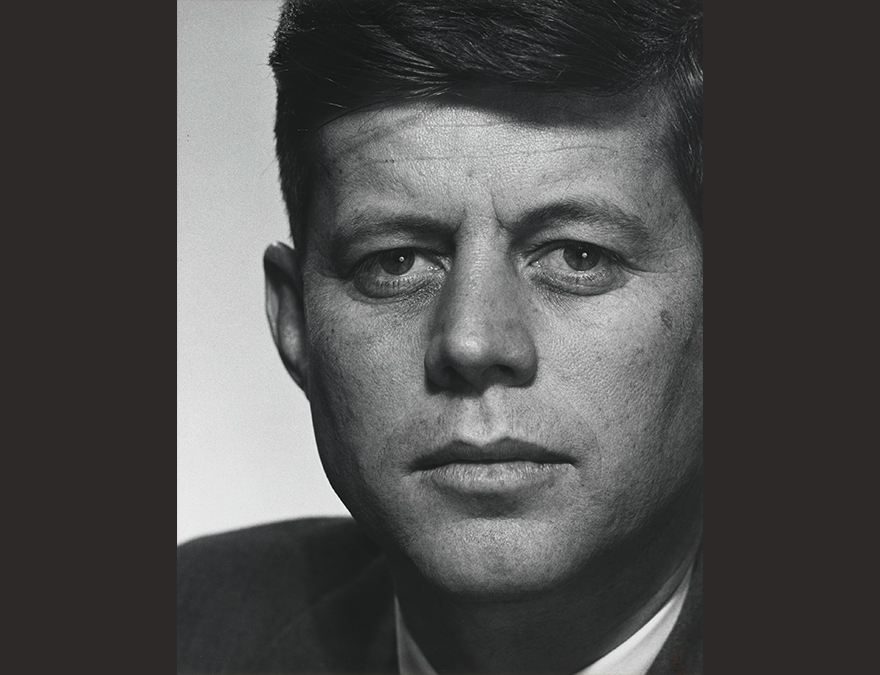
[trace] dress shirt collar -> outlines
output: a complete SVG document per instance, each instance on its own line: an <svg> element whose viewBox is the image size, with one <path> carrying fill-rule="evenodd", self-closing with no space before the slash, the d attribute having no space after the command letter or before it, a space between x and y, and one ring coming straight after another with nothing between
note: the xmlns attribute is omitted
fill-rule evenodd
<svg viewBox="0 0 880 675"><path fill-rule="evenodd" d="M691 567L671 597L648 622L626 640L611 651L574 675L645 675L670 634L683 606L689 585L692 571ZM395 598L395 617L399 671L401 675L437 675L409 632L403 620L396 597Z"/></svg>

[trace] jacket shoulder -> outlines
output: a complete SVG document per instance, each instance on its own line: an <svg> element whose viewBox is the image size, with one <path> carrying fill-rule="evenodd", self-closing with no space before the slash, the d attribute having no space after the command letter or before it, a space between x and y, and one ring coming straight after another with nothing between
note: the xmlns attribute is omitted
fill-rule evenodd
<svg viewBox="0 0 880 675"><path fill-rule="evenodd" d="M204 581L213 586L220 582L235 585L275 586L280 583L285 585L302 586L304 591L320 594L324 588L340 582L381 554L380 550L351 518L309 518L267 524L198 538L180 545L177 551L178 573L178 591L189 591Z"/></svg>
<svg viewBox="0 0 880 675"><path fill-rule="evenodd" d="M313 620L315 609L327 606L327 600L341 594L358 594L366 574L388 585L381 596L391 601L391 586L381 551L353 520L348 518L312 518L269 524L195 539L178 547L177 597L178 645L178 671L183 672L250 672L250 665L272 651L281 635L295 628L300 639L320 643L322 636L304 634L301 624L310 629L327 631Z"/></svg>

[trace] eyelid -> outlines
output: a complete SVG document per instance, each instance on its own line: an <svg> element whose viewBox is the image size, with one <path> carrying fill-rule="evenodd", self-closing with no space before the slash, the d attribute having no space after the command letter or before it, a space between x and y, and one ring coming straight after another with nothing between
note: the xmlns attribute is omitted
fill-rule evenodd
<svg viewBox="0 0 880 675"><path fill-rule="evenodd" d="M437 255L423 249L413 246L394 246L396 247L381 250L371 253L364 257L358 265L358 267L365 267L379 263L381 256L388 255L396 251L412 251L416 259L414 266L417 264L419 259L425 260L435 267L442 268Z"/></svg>
<svg viewBox="0 0 880 675"><path fill-rule="evenodd" d="M564 249L568 246L586 246L597 251L611 262L615 262L619 264L623 264L623 259L618 253L605 247L589 241L574 239L559 239L538 245L528 256L530 266L538 262L552 252Z"/></svg>

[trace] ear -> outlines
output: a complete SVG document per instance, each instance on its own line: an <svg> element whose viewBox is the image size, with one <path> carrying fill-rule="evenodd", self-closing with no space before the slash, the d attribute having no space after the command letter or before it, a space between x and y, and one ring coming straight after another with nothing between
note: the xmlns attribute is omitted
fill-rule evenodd
<svg viewBox="0 0 880 675"><path fill-rule="evenodd" d="M306 378L308 370L303 303L303 292L302 273L298 256L290 247L281 243L274 243L267 247L263 258L266 286L266 310L270 328L276 347L289 374L296 383L308 396Z"/></svg>

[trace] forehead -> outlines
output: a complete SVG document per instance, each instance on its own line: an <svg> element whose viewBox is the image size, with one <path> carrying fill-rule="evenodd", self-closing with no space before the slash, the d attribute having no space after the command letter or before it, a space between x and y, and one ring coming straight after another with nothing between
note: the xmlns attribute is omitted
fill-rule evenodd
<svg viewBox="0 0 880 675"><path fill-rule="evenodd" d="M489 106L446 101L395 104L350 114L325 125L318 137L318 169L314 189L322 228L375 212L377 218L402 211L413 215L455 221L472 216L487 216L503 223L530 209L576 197L607 204L639 217L648 217L653 204L684 201L668 163L666 149L667 109L659 95L597 98L542 94Z"/></svg>

